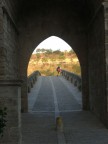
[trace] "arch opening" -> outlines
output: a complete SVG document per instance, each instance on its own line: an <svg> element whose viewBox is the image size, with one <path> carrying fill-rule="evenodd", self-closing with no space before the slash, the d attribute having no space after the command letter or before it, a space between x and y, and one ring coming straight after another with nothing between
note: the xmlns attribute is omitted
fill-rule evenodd
<svg viewBox="0 0 108 144"><path fill-rule="evenodd" d="M22 28L21 31L22 36L25 36L24 40L25 40L23 44L22 45L23 50L20 52L27 51L27 49L29 49L27 55L24 62L20 64L22 65L20 67L25 66L23 71L22 69L22 75L26 76L27 64L29 57L30 59L31 52L34 48L34 46L38 44L41 40L53 34L63 38L75 48L75 51L80 60L83 86L83 109L86 110L93 110L98 116L102 115L102 114L104 110L105 116L103 117L106 117L106 108L104 105L105 101L103 99L103 103L101 103L101 96L104 95L106 100L106 96L104 92L105 88L104 84L100 94L100 87L98 77L100 77L99 73L99 71L97 76L97 71L95 71L95 67L98 65L93 62L93 61L92 57L96 49L102 57L101 62L105 61L104 60L104 57L101 52L101 50L104 51L104 46L102 46L104 40L103 37L104 28L103 23L103 10L101 6L100 8L100 1L98 5L97 3L96 5L97 1L86 1L84 0L82 4L82 1L76 5L77 3L78 2L74 1L75 2L72 9L72 5L67 4L69 10L65 12L65 5L61 5L61 11L59 11L59 6L56 12L50 7L49 8L47 12L48 13L44 13L46 9L43 4L43 7L44 11L32 11L32 9L30 14L26 13L26 10L23 9L23 16L27 15L25 16L27 17L22 17L23 22L22 20L21 24L23 24ZM97 55L96 61L99 63L98 57ZM104 77L103 75L100 80L103 81ZM97 95L99 95L100 99L97 98ZM96 76L93 75L93 73L96 73ZM57 5L53 7L55 8L59 5ZM99 27L96 26L100 23ZM95 11L96 13L95 17L94 18ZM105 68L103 66L102 68L103 70ZM94 69L94 72L91 71ZM76 6L78 6L77 8L76 10ZM101 108L100 110L100 106L101 104ZM73 15L70 14L73 13ZM92 64L91 62L92 59Z"/></svg>
<svg viewBox="0 0 108 144"><path fill-rule="evenodd" d="M80 63L78 58L76 54L72 48L62 39L56 36L50 36L50 37L41 42L35 49L32 54L28 64L27 75L29 75L34 71L38 70L42 73L41 74L46 76L51 75L56 75L56 73L55 71L57 66L60 66L61 68L70 72L76 73L76 74L81 76L81 72Z"/></svg>
<svg viewBox="0 0 108 144"><path fill-rule="evenodd" d="M54 36L52 36L43 41L42 44L40 43L33 52L30 59L28 66L27 73L28 73L28 77L35 71L40 71L42 77L43 76L56 76L58 75L56 70L57 66L60 66L62 70L61 75L67 79L67 80L71 82L74 87L79 91L81 97L80 98L80 103L82 108L82 101L81 82L81 72L80 63L76 54L73 50L66 42L59 38ZM30 88L28 88L28 92L30 92ZM28 102L28 108L30 104ZM58 43L62 43L63 44L59 44L59 46ZM53 45L53 48L50 47ZM56 43L58 46L58 47L57 48ZM65 46L62 45L65 44ZM48 43L49 41L49 45ZM66 76L65 74L66 72ZM31 82L32 84L32 81Z"/></svg>

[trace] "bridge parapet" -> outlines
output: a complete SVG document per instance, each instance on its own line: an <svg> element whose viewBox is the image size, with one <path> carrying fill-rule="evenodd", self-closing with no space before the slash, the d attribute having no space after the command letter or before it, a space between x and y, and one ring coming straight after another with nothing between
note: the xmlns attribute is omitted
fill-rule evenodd
<svg viewBox="0 0 108 144"><path fill-rule="evenodd" d="M38 71L34 71L31 75L28 76L28 86L27 84L28 88L28 92L32 91L31 90L32 87L33 89L33 86L35 83L37 79L37 77L41 75L42 74Z"/></svg>
<svg viewBox="0 0 108 144"><path fill-rule="evenodd" d="M72 83L73 83L75 87L77 87L80 92L82 87L81 77L77 75L74 73L64 70L62 70L62 76L63 76Z"/></svg>

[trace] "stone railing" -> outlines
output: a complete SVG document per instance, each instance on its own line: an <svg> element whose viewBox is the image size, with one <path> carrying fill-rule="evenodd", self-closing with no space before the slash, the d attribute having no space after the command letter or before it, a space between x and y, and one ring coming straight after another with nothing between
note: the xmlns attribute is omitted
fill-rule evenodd
<svg viewBox="0 0 108 144"><path fill-rule="evenodd" d="M63 76L68 80L73 83L75 87L77 87L80 92L81 90L81 86L82 88L81 84L82 86L81 77L77 75L74 73L63 70L62 71L61 75Z"/></svg>
<svg viewBox="0 0 108 144"><path fill-rule="evenodd" d="M28 92L32 91L31 90L32 87L33 89L33 86L35 83L37 79L37 77L41 75L39 71L36 71L34 72L30 75L28 77Z"/></svg>

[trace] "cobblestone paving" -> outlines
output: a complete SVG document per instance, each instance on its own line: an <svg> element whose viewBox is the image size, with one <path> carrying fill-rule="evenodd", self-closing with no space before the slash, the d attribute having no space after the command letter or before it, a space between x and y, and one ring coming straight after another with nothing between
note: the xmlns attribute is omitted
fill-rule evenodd
<svg viewBox="0 0 108 144"><path fill-rule="evenodd" d="M60 113L61 116L63 120L64 130L64 135L66 143L67 144L108 144L108 130L104 126L91 112L87 111L82 111L81 108L81 93L80 93L74 88L72 84L63 78L59 76L60 77L40 77L29 95L29 113L25 114L22 114L22 124L23 144L64 144L62 143L58 143L57 134L56 130L55 129L55 108L54 101L53 90L55 90L55 94L57 98L58 106ZM51 80L53 83L54 88L52 91Z"/></svg>

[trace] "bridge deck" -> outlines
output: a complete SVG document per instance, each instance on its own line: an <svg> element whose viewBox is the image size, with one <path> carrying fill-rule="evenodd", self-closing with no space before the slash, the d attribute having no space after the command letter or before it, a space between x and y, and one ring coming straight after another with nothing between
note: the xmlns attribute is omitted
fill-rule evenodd
<svg viewBox="0 0 108 144"><path fill-rule="evenodd" d="M108 142L108 131L93 114L87 111L82 111L81 104L81 93L77 91L77 89L69 82L62 77L60 76L58 77L39 77L38 80L34 86L34 87L28 97L29 103L29 113L25 114L22 114L22 124L23 144L92 144L107 144ZM62 134L58 134L58 133L55 129L55 118L60 115L62 117L64 130Z"/></svg>

